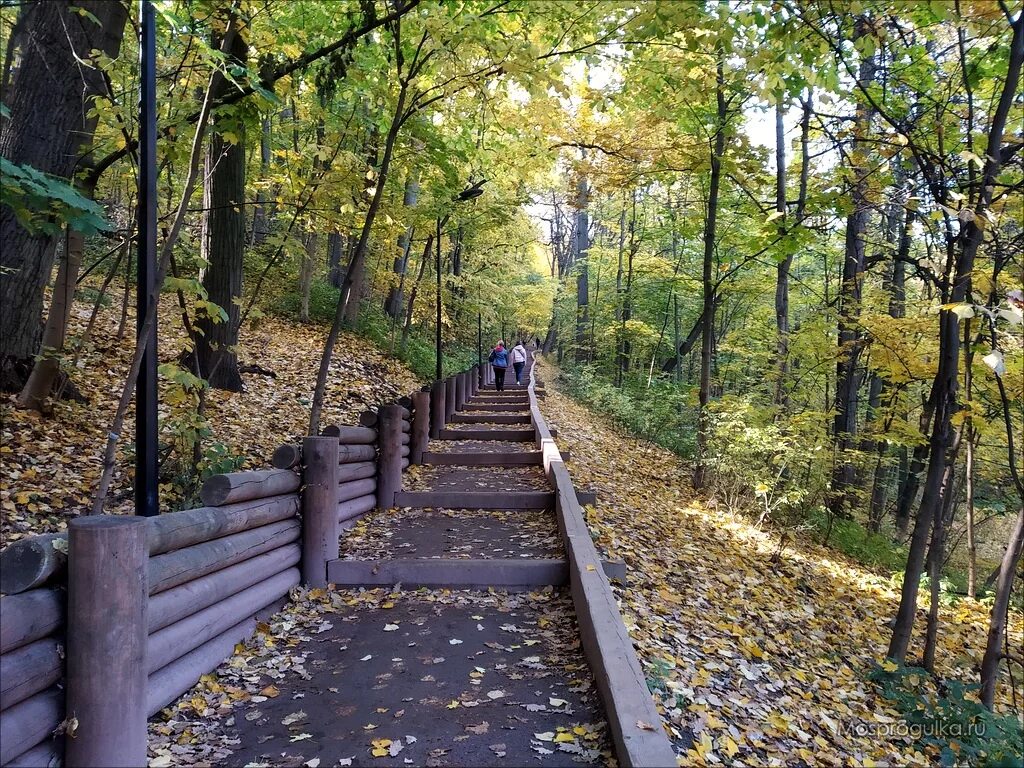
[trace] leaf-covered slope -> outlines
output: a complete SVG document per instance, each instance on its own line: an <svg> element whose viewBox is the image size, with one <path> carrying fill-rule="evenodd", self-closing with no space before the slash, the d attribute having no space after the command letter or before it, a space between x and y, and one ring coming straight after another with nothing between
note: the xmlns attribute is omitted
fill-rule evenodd
<svg viewBox="0 0 1024 768"><path fill-rule="evenodd" d="M3 438L0 450L3 470L0 491L3 541L8 542L29 534L62 530L69 518L87 510L100 469L105 436L130 361L133 318L128 318L128 335L122 342L115 339L119 311L114 306L101 309L87 353L81 355L73 377L74 384L89 402L59 401L50 417L14 408L14 396L6 397L2 406ZM280 444L304 435L308 426L309 403L327 329L316 325L301 325L266 316L242 328L239 351L242 364L256 365L276 375L246 374L244 393L209 392L206 411L213 433L202 442L210 460L217 460L219 443L228 456L246 457L249 466L267 466L272 451ZM371 405L410 393L421 383L407 369L361 337L343 333L335 352L322 424L354 423L359 413ZM191 426L194 405L174 383L161 376L161 442L168 446ZM117 471L108 504L109 511L127 512L132 502L132 435L124 435L120 445ZM160 362L174 363L185 342L177 308L171 296L164 296L161 305ZM161 492L165 511L183 504L173 465L164 464ZM71 334L80 334L87 324L92 306L78 300L73 305ZM171 453L171 462L181 457Z"/></svg>
<svg viewBox="0 0 1024 768"><path fill-rule="evenodd" d="M615 588L630 632L676 745L686 756L686 765L737 758L751 764L809 764L934 763L937 755L917 752L906 737L855 736L854 728L887 729L900 717L864 677L884 657L891 618L898 601L898 586L830 550L804 542L788 543L777 563L779 535L757 530L750 521L694 499L690 487L691 469L672 453L632 438L550 386L541 410L559 429L559 444L571 452L570 472L577 486L597 490L598 507L587 509L588 521L601 549L626 561L629 585ZM943 610L939 657L940 673L975 681L987 630L988 607L967 599ZM542 363L543 377L553 382L558 372ZM910 658L920 657L920 646L913 646ZM1010 685L1004 681L1001 692L1008 698ZM1019 617L1014 642L1021 643ZM926 604L919 611L922 633Z"/></svg>

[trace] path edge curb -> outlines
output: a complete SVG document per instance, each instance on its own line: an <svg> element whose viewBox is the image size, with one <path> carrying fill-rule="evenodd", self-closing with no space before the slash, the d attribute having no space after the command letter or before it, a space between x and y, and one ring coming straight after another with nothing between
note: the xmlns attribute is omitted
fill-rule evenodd
<svg viewBox="0 0 1024 768"><path fill-rule="evenodd" d="M662 726L662 721L655 704L592 538L570 476L540 409L535 391L536 377L532 365L529 384L530 410L536 435L536 443L542 452L545 472L554 487L556 514L567 552L571 596L577 616L584 653L593 673L608 719L609 731L619 765L649 768L669 768L677 765L676 753Z"/></svg>

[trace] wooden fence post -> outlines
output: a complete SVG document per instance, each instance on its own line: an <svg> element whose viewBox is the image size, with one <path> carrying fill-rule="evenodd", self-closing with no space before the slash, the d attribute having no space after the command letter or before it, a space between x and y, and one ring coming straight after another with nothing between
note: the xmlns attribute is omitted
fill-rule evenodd
<svg viewBox="0 0 1024 768"><path fill-rule="evenodd" d="M146 610L148 602L146 520L138 517L100 516L73 519L69 524L66 696L68 720L77 719L77 725L65 740L65 763L69 768L104 767L143 767L147 765L146 651L148 632Z"/></svg>
<svg viewBox="0 0 1024 768"><path fill-rule="evenodd" d="M480 364L473 366L472 386L472 395L475 396L478 394L480 388L481 370Z"/></svg>
<svg viewBox="0 0 1024 768"><path fill-rule="evenodd" d="M455 411L463 411L467 398L466 389L466 376L465 372L456 374L456 398Z"/></svg>
<svg viewBox="0 0 1024 768"><path fill-rule="evenodd" d="M413 394L412 398L414 407L410 449L410 464L422 464L422 453L426 450L429 438L430 410L430 393L426 391L420 391Z"/></svg>
<svg viewBox="0 0 1024 768"><path fill-rule="evenodd" d="M446 381L445 414L445 424L450 423L455 412L457 400L457 391L456 376L450 376Z"/></svg>
<svg viewBox="0 0 1024 768"><path fill-rule="evenodd" d="M431 386L431 405L430 434L430 439L439 439L440 431L444 426L445 408L446 386L444 380L437 380Z"/></svg>
<svg viewBox="0 0 1024 768"><path fill-rule="evenodd" d="M403 408L395 403L379 408L378 435L378 455L377 504L378 508L385 509L393 507L396 493L401 490L401 463Z"/></svg>
<svg viewBox="0 0 1024 768"><path fill-rule="evenodd" d="M324 588L327 584L327 561L338 558L339 553L338 494L339 438L308 436L303 439L302 450L303 463L302 520L302 580L306 586Z"/></svg>

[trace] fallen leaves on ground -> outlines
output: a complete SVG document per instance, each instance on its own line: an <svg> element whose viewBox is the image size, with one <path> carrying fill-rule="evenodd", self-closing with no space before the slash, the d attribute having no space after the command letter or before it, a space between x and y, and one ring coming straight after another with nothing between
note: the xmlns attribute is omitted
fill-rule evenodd
<svg viewBox="0 0 1024 768"><path fill-rule="evenodd" d="M452 766L451 756L486 751L496 759L514 756L513 765L563 752L575 762L606 765L611 757L596 691L581 652L571 601L564 591L547 588L526 593L436 590L405 591L397 587L360 590L294 589L287 607L262 625L252 639L236 646L234 654L150 723L150 760L154 766L215 765L300 766L319 758L324 765L366 764ZM454 637L451 627L487 626L490 635ZM551 729L551 743L545 748L536 738L541 723ZM386 624L380 617L400 614L401 621ZM376 644L377 653L362 655L367 644ZM483 677L491 684L482 689L473 685ZM400 627L384 634L385 625ZM275 697L264 695L273 686Z"/></svg>
<svg viewBox="0 0 1024 768"><path fill-rule="evenodd" d="M27 535L64 530L67 520L88 509L101 471L107 433L133 351L133 344L115 337L120 307L101 307L92 338L73 374L73 382L89 402L58 401L49 416L14 408L14 395L5 396L0 407L3 425L0 455L4 471L0 488L0 534L6 543ZM241 457L252 467L265 467L276 447L306 434L313 388L327 329L319 325L305 325L265 316L242 327L239 345L239 361L271 371L276 375L242 374L246 390L240 394L210 390L206 409L213 433L204 443L205 448L221 443L229 456ZM343 332L333 358L321 425L351 425L367 408L414 391L421 383L403 366L363 338ZM120 442L114 479L108 499L107 512L128 513L133 505L131 435L125 433ZM174 362L186 343L174 297L166 294L161 298L160 362ZM93 306L76 300L72 306L69 335L81 335ZM161 486L163 509L178 508L182 501L165 465ZM167 398L169 383L161 377L161 422L166 430L176 415ZM131 414L124 423L128 432L135 418ZM134 315L129 314L128 329L134 329ZM162 432L161 441L168 442L169 435Z"/></svg>
<svg viewBox="0 0 1024 768"><path fill-rule="evenodd" d="M773 562L778 536L754 527L752 521L700 502L689 489L690 468L672 453L635 439L549 386L541 407L550 424L559 428L559 446L572 452L568 467L576 485L598 491L598 505L585 510L598 545L607 555L623 557L628 567L628 585L615 587L628 628L682 764L735 763L768 765L935 764L938 753L917 751L906 737L857 736L853 727L891 729L900 716L866 679L868 670L885 656L891 619L899 602L898 585L833 551L806 541L787 547L779 561ZM988 607L966 598L942 610L939 660L940 674L975 681L987 631ZM916 639L922 635L927 598L923 596ZM554 382L557 371L542 362L543 379ZM921 656L920 644L911 647L910 659ZM1011 686L1005 681L1000 691L1008 699Z"/></svg>

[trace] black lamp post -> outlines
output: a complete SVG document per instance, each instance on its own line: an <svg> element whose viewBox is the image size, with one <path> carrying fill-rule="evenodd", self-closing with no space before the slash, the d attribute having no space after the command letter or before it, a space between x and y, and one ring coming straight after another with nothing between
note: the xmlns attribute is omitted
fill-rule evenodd
<svg viewBox="0 0 1024 768"><path fill-rule="evenodd" d="M155 13L151 0L140 0L140 113L137 263L137 343L146 345L136 386L135 459L135 495L136 515L151 516L159 514L158 478L157 337L155 322L147 339L140 336L151 303L156 301L155 291L157 271L156 244L157 222L156 99L156 80Z"/></svg>

